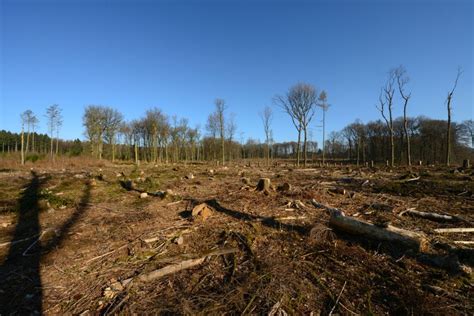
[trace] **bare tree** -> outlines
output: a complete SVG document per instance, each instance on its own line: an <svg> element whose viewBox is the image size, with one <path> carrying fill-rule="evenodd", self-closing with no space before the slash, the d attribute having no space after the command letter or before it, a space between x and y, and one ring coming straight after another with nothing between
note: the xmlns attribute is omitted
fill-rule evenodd
<svg viewBox="0 0 474 316"><path fill-rule="evenodd" d="M407 108L409 100L411 96L411 93L405 93L405 87L409 80L406 70L403 66L400 66L394 70L395 75L397 80L398 88L400 95L402 98L404 103L403 108L403 123L404 133L406 144L406 149L407 165L411 167L411 149L410 136L408 130L408 125Z"/></svg>
<svg viewBox="0 0 474 316"><path fill-rule="evenodd" d="M235 120L235 113L231 113L227 122L226 131L228 137L229 143L229 161L232 160L233 156L232 150L233 148L232 143L234 139L235 134L237 130L237 126Z"/></svg>
<svg viewBox="0 0 474 316"><path fill-rule="evenodd" d="M89 139L91 143L91 147L93 155L95 153L98 158L102 160L102 155L103 139L106 126L105 122L106 122L103 106L90 105L86 107L83 117L83 124L86 129L86 135Z"/></svg>
<svg viewBox="0 0 474 316"><path fill-rule="evenodd" d="M20 115L21 119L21 164L24 165L25 163L25 149L24 134L25 124L28 124L28 118L29 120L28 111L30 110L27 110Z"/></svg>
<svg viewBox="0 0 474 316"><path fill-rule="evenodd" d="M38 121L36 117L32 111L28 109L21 114L22 118L22 121L26 124L27 132L26 130L27 135L26 140L26 145L24 149L25 155L28 153L30 146L30 134L32 134L33 127Z"/></svg>
<svg viewBox="0 0 474 316"><path fill-rule="evenodd" d="M216 160L217 158L216 141L218 130L218 119L216 115L216 113L213 113L209 114L208 119L206 125L206 129L212 138L212 145L213 159Z"/></svg>
<svg viewBox="0 0 474 316"><path fill-rule="evenodd" d="M55 126L56 132L56 157L59 153L59 132L61 127L62 127L63 122L62 113L61 115L62 109L58 108L58 114L56 118L56 122Z"/></svg>
<svg viewBox="0 0 474 316"><path fill-rule="evenodd" d="M393 167L395 164L395 152L394 131L393 118L392 114L393 110L393 100L395 91L394 89L395 75L393 71L390 71L387 81L384 87L383 87L379 96L379 106L377 107L386 123L388 129L390 134L391 158L391 166ZM388 109L388 119L385 112L385 111L385 105Z"/></svg>
<svg viewBox="0 0 474 316"><path fill-rule="evenodd" d="M300 161L300 154L301 132L304 132L303 150L304 158L304 166L306 166L307 160L307 128L314 114L314 108L316 104L317 96L316 90L312 85L304 83L299 83L292 87L291 87L285 96L276 96L273 101L286 112L290 117L294 125L298 132L297 155L297 164L299 167Z"/></svg>
<svg viewBox="0 0 474 316"><path fill-rule="evenodd" d="M35 132L39 122L39 119L35 116L33 116L30 123L31 123L31 127L32 141L32 151L36 151L35 148Z"/></svg>
<svg viewBox="0 0 474 316"><path fill-rule="evenodd" d="M225 111L227 107L224 100L222 99L217 98L215 101L216 110L215 111L215 115L217 119L216 124L217 122L217 129L218 129L221 142L222 159L222 163L224 166L225 160Z"/></svg>
<svg viewBox="0 0 474 316"><path fill-rule="evenodd" d="M323 165L325 162L325 154L326 150L325 133L325 121L326 113L329 108L330 105L327 102L327 93L323 90L320 94L318 98L318 106L322 108L323 114L323 144L322 159Z"/></svg>
<svg viewBox="0 0 474 316"><path fill-rule="evenodd" d="M453 95L458 83L458 81L462 73L462 69L458 66L457 75L452 90L448 93L446 101L448 115L447 128L447 137L446 142L447 140L446 149L446 165L448 166L450 165L451 145L451 109L452 111L451 103Z"/></svg>
<svg viewBox="0 0 474 316"><path fill-rule="evenodd" d="M266 106L265 107L261 113L259 114L261 118L263 124L265 136L266 152L266 158L267 166L271 165L270 164L270 141L272 137L271 123L273 118L273 112L271 108L272 107Z"/></svg>
<svg viewBox="0 0 474 316"><path fill-rule="evenodd" d="M115 160L115 148L116 138L123 120L123 115L115 109L107 107L108 108L104 108L104 126L105 124L104 136L105 140L111 145L112 157L112 162L116 161Z"/></svg>
<svg viewBox="0 0 474 316"><path fill-rule="evenodd" d="M48 122L48 127L51 139L50 150L51 159L55 160L54 159L53 151L54 139L54 132L59 130L59 128L62 124L62 120L61 111L58 104L53 104L47 108L46 115ZM58 131L56 135L58 136ZM58 152L58 149L55 151ZM58 143L57 146L58 148Z"/></svg>

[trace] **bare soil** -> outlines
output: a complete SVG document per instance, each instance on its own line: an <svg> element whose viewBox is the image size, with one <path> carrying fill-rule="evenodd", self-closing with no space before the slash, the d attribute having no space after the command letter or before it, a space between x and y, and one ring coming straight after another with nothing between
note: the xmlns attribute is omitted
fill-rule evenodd
<svg viewBox="0 0 474 316"><path fill-rule="evenodd" d="M474 314L473 281L474 245L460 245L453 241L474 241L474 233L439 234L435 228L474 227L474 170L432 167L381 169L342 167L299 169L282 164L269 168L234 164L224 167L199 164L161 166L146 165L138 167L121 164L99 167L27 170L1 169L0 177L0 314L173 314L310 314L375 315L384 314L411 315L432 314L455 315ZM343 210L347 215L382 225L390 224L401 228L426 233L431 245L428 252L416 253L401 246L339 232L328 226L329 213L310 204L312 199L320 203ZM207 257L202 264L146 282L138 281L140 275L193 258L201 258L211 251L237 247L236 253ZM408 208L456 216L463 219L457 222L439 222L399 214ZM204 217L191 217L193 207L206 202L212 211ZM255 190L259 178L270 178L270 190ZM134 281L124 286L120 282L130 278Z"/></svg>

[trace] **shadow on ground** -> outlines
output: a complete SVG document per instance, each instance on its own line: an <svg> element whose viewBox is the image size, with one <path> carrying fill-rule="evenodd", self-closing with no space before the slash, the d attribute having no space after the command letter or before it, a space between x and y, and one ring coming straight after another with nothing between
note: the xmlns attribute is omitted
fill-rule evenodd
<svg viewBox="0 0 474 316"><path fill-rule="evenodd" d="M73 214L58 228L54 230L42 230L39 221L39 201L41 188L48 179L44 177L40 178L35 172L32 172L32 179L24 189L18 202L19 206L19 212L15 230L8 253L0 268L0 315L17 314L42 314L43 310L42 302L43 296L40 268L41 258L62 245L64 238L73 225L77 222L86 209L90 198L90 183L86 185L82 197Z"/></svg>

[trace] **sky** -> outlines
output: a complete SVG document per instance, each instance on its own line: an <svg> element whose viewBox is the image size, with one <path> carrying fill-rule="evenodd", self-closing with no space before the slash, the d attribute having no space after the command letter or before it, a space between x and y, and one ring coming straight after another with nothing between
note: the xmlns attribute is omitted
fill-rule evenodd
<svg viewBox="0 0 474 316"><path fill-rule="evenodd" d="M184 1L101 1L46 1L0 0L0 129L20 131L20 112L31 109L40 120L39 132L47 132L45 113L47 106L57 103L63 109L64 123L59 136L66 139L83 138L82 115L87 104L112 106L121 112L127 120L139 118L151 107L158 107L168 115L188 118L191 126L200 125L203 130L208 116L214 109L214 100L219 97L226 101L228 114L234 113L238 128L237 135L238 140L250 138L265 140L259 112L267 105L274 107L273 132L275 141L295 140L297 135L289 117L273 104L272 99L276 94L285 94L289 87L299 82L306 82L327 91L330 107L326 116L326 132L338 130L357 119L365 122L381 118L376 106L380 89L390 69L403 64L411 77L407 88L412 92L408 112L412 116L422 115L442 119L446 117L445 99L453 84L459 65L464 70L453 98L453 120L460 121L473 118L474 1L437 0L391 1L231 1ZM321 141L321 111L317 111L310 128L311 139ZM393 115L402 115L402 100L397 96Z"/></svg>

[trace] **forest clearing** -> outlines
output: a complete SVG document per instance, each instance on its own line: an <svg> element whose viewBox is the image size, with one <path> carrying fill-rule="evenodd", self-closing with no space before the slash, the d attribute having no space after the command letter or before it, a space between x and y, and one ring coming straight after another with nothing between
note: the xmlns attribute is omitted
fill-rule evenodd
<svg viewBox="0 0 474 316"><path fill-rule="evenodd" d="M71 163L63 168L2 169L0 175L0 236L2 313L36 313L39 307L46 314L209 314L262 314L275 315L298 314L439 314L474 314L472 269L474 264L473 235L474 168L417 166L411 169L401 167L311 166L303 170L284 160L276 161L268 168L262 160L229 163L226 167L208 163L157 165L115 164L104 162L86 167ZM357 221L362 230L357 232L340 223L335 209L344 211L346 219Z"/></svg>

